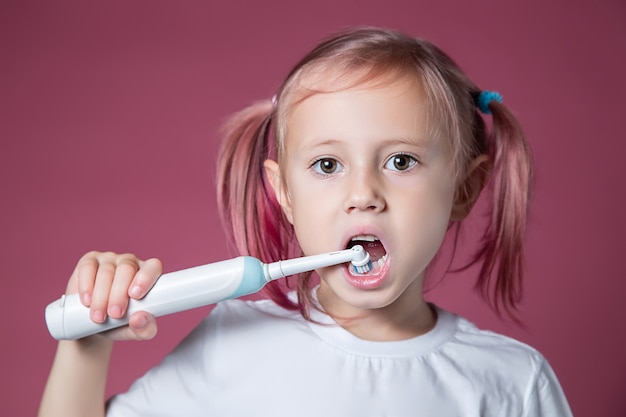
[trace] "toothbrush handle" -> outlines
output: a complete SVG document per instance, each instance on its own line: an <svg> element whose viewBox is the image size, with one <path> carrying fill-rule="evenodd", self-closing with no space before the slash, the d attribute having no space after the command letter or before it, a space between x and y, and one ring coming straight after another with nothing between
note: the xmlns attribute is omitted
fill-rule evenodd
<svg viewBox="0 0 626 417"><path fill-rule="evenodd" d="M216 303L225 299L234 298L258 292L267 282L265 277L264 266L257 258L243 256L237 258L178 271L162 275L146 296L140 300L131 299L125 316L120 319L109 318L102 324L94 323L89 316L89 309L80 302L77 294L65 295L46 307L45 318L50 333L56 340L73 340L126 325L130 316L137 311L147 311L156 317Z"/></svg>

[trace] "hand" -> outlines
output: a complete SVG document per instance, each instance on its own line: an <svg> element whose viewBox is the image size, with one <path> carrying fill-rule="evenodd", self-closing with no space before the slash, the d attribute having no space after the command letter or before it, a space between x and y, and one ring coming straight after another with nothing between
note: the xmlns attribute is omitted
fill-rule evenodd
<svg viewBox="0 0 626 417"><path fill-rule="evenodd" d="M139 299L145 296L152 287L162 272L161 262L157 259L150 259L143 261L131 254L118 254L110 252L94 252L86 253L79 261L67 285L66 294L78 293L82 304L90 308L90 319L97 323L105 322L107 316L114 318L120 318L124 316L127 310L130 298ZM129 325L124 327L108 331L96 336L117 340L144 340L153 338L156 334L157 328L155 319L151 314L144 312L136 312L129 319Z"/></svg>

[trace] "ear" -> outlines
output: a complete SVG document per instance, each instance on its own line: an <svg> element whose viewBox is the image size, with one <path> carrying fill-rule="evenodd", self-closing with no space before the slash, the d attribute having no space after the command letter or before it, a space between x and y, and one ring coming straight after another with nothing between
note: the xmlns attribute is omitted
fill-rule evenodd
<svg viewBox="0 0 626 417"><path fill-rule="evenodd" d="M461 221L468 215L478 198L488 179L491 171L491 164L488 155L480 155L471 161L468 166L464 177L460 183L457 190L453 207L451 213L451 221Z"/></svg>
<svg viewBox="0 0 626 417"><path fill-rule="evenodd" d="M267 158L264 162L265 173L275 194L275 196L283 211L288 221L293 224L292 208L289 196L284 186L280 172L280 167L276 161Z"/></svg>

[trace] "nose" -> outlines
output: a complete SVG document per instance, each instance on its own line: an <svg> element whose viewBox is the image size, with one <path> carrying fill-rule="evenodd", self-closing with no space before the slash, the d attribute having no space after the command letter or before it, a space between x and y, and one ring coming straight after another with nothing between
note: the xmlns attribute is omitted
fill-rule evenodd
<svg viewBox="0 0 626 417"><path fill-rule="evenodd" d="M386 203L384 197L383 188L380 180L372 170L368 169L364 169L349 174L347 184L346 198L344 204L344 211L348 213L355 212L370 211L376 213L383 211L386 207Z"/></svg>

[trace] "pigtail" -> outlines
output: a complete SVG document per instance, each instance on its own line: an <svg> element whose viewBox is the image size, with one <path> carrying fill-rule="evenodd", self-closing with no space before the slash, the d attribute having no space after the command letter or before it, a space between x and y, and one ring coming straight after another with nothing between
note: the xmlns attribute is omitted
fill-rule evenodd
<svg viewBox="0 0 626 417"><path fill-rule="evenodd" d="M218 157L217 188L218 206L221 218L240 254L257 257L264 262L270 262L288 257L292 234L290 225L286 221L266 175L263 162L271 156L270 138L271 126L275 111L270 100L253 105L232 116L223 127L224 140ZM299 309L296 304L288 299L282 287L275 282L270 282L264 289L277 304L288 309Z"/></svg>
<svg viewBox="0 0 626 417"><path fill-rule="evenodd" d="M524 268L524 245L532 176L532 161L530 149L520 125L518 121L506 107L493 99L488 105L492 115L492 128L487 142L492 163L491 181L492 193L492 203L489 221L479 250L474 261L484 260L476 284L486 300L490 300L496 312L500 313L502 307L512 317L517 305L521 300Z"/></svg>

